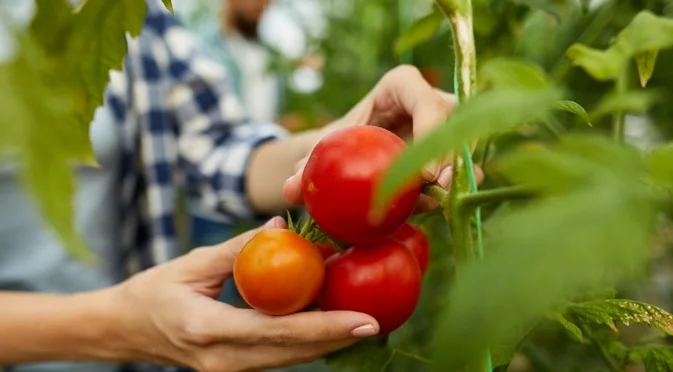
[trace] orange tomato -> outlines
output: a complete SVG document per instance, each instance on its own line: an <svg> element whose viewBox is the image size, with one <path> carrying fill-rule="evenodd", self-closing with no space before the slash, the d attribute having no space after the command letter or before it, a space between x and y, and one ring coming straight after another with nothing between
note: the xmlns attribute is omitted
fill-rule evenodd
<svg viewBox="0 0 673 372"><path fill-rule="evenodd" d="M289 230L276 228L263 230L254 236L243 248L236 259L233 272L236 285L240 294L249 305L261 312L271 315L287 315L301 311L314 301L321 290L325 274L323 258L320 252L313 244L296 233Z"/></svg>

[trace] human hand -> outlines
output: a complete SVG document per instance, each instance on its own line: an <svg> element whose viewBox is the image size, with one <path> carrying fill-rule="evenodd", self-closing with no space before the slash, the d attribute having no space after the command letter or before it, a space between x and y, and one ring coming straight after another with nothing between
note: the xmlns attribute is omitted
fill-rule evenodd
<svg viewBox="0 0 673 372"><path fill-rule="evenodd" d="M399 66L386 74L366 97L342 118L324 128L322 136L344 127L356 125L374 125L388 129L404 139L419 139L432 132L437 126L441 125L454 110L456 100L454 95L433 88L414 66ZM427 165L421 174L424 181L434 182L446 189L451 182L452 171L451 164L452 157L448 156L442 160L433 162ZM283 193L289 203L302 204L301 181L303 169L308 159L308 155L297 164L296 173L285 182ZM423 195L419 201L418 211L424 211L436 207L436 203ZM475 171L479 183L483 178L483 172L476 166Z"/></svg>
<svg viewBox="0 0 673 372"><path fill-rule="evenodd" d="M286 227L284 219L276 217L259 229L252 230L217 246L196 249L185 256L138 274L112 290L114 301L122 313L122 326L117 333L131 349L133 360L142 360L163 364L187 366L202 372L228 372L285 366L310 361L351 344L362 338L375 335L380 328L375 319L365 314L343 311L326 312L312 311L279 317L269 316L251 309L238 309L215 300L220 293L224 280L231 277L234 262L240 250L260 229Z"/></svg>

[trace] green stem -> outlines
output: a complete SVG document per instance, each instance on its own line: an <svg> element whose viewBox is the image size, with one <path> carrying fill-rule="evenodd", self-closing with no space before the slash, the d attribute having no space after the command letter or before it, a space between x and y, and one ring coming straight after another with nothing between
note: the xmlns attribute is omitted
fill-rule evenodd
<svg viewBox="0 0 673 372"><path fill-rule="evenodd" d="M453 46L455 59L454 86L458 105L474 95L476 86L476 53L473 26L472 0L436 0L437 4L449 20L452 30ZM442 205L448 208L447 218L452 235L453 249L457 266L457 272L459 276L462 264L474 259L475 255L469 216L464 215L456 202L461 195L477 191L477 185L472 158L472 151L468 143L464 147L462 157L457 154L454 158L453 177L447 205ZM489 350L487 349L477 357L466 362L466 371L471 372L491 372L493 368ZM477 208L475 215L477 234L477 245L479 257L483 257L483 249L481 229L481 217L480 212Z"/></svg>
<svg viewBox="0 0 673 372"><path fill-rule="evenodd" d="M613 136L615 141L619 143L624 143L625 127L625 123L626 111L619 111L614 114L613 119ZM615 91L617 95L622 94L626 92L628 87L628 68L624 66L624 70L619 76L615 82Z"/></svg>
<svg viewBox="0 0 673 372"><path fill-rule="evenodd" d="M466 212L484 205L491 203L513 200L518 200L531 198L536 193L533 188L521 186L513 186L509 187L504 187L468 194L464 194L459 197L459 201L460 207Z"/></svg>

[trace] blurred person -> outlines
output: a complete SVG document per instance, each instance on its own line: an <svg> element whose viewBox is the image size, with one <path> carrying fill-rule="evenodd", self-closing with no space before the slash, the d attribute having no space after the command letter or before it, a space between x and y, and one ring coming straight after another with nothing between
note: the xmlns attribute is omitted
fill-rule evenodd
<svg viewBox="0 0 673 372"><path fill-rule="evenodd" d="M57 293L90 292L112 286L138 272L166 262L183 254L179 242L178 207L176 200L182 190L187 191L204 209L214 211L230 221L253 220L280 213L301 201L298 184L303 161L321 138L339 128L352 125L382 125L403 136L423 136L443 120L453 109L453 96L434 90L415 68L404 66L387 73L365 98L347 114L322 128L291 135L276 124L250 120L233 89L226 70L203 55L191 34L174 19L159 0L147 0L148 12L141 35L129 41L123 72L113 72L106 93L106 105L97 111L90 135L101 169L77 167L76 223L78 228L100 259L102 266L92 267L75 261L67 255L51 230L43 226L39 215L20 187L16 169L7 166L0 174L1 223L0 228L0 290ZM114 363L36 363L14 366L14 372L118 372L121 367ZM451 170L438 162L424 174L425 179L447 187L450 181ZM50 302L36 298L16 312L30 314L30 307L40 314ZM134 369L156 370L157 366L133 365ZM24 318L23 326L30 328L32 318Z"/></svg>

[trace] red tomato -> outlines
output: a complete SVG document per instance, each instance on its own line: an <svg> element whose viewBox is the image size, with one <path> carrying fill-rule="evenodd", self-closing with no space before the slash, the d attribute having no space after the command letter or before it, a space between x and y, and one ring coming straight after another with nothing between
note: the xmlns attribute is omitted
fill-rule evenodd
<svg viewBox="0 0 673 372"><path fill-rule="evenodd" d="M344 242L356 244L373 243L394 233L413 212L421 190L420 177L415 177L397 194L378 221L373 221L372 205L375 189L382 176L405 148L405 142L390 131L374 126L353 126L336 131L325 137L314 148L304 169L302 180L302 193L306 209L321 229L333 237Z"/></svg>
<svg viewBox="0 0 673 372"><path fill-rule="evenodd" d="M343 310L363 312L373 317L380 323L380 334L387 334L402 326L412 314L417 304L421 289L421 272L415 257L404 245L391 239L386 239L378 243L366 247L354 246L344 253L333 256L326 261L326 273L324 285L318 300L321 309L326 311Z"/></svg>
<svg viewBox="0 0 673 372"><path fill-rule="evenodd" d="M325 272L324 262L320 253L313 244L296 233L289 230L276 228L263 230L254 236L243 248L236 259L233 272L235 284L243 299L252 307L261 312L271 315L285 315L297 312L305 308L315 300L323 284Z"/></svg>
<svg viewBox="0 0 673 372"><path fill-rule="evenodd" d="M319 250L324 260L326 260L338 252L333 245L329 243L322 242L320 243L315 243L316 248Z"/></svg>
<svg viewBox="0 0 673 372"><path fill-rule="evenodd" d="M424 275L429 264L430 256L430 248L428 239L424 232L416 226L410 223L406 223L392 235L393 239L398 241L407 247L413 253L417 260L423 275Z"/></svg>

